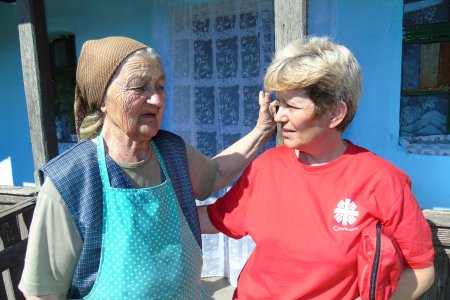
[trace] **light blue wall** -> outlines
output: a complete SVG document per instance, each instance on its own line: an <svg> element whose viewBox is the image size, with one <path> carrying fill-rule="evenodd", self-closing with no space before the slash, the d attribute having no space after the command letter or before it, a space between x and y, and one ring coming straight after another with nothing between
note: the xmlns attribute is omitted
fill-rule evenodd
<svg viewBox="0 0 450 300"><path fill-rule="evenodd" d="M345 45L355 54L363 69L363 92L358 112L345 136L361 146L365 147L392 162L409 174L413 183L413 190L422 208L443 207L450 208L450 156L437 156L406 154L398 144L400 98L401 52L403 1L397 0L362 0L358 1L348 0L315 0L309 2L308 33L318 35L331 35L336 41Z"/></svg>
<svg viewBox="0 0 450 300"><path fill-rule="evenodd" d="M403 1L397 0L314 0L309 2L309 33L331 35L339 42L348 46L355 54L363 69L363 93L359 110L346 136L356 143L369 149L394 163L408 173L412 179L414 192L423 208L440 207L450 207L450 157L405 154L398 145L397 140L399 125L399 105L401 61L402 9ZM61 31L75 33L78 54L83 40L112 35L126 35L152 45L162 54L165 66L170 64L170 58L165 57L164 52L169 46L164 38L166 29L163 25L164 15L156 10L185 1L162 1L138 0L130 2L105 0L91 1L46 0L47 23L50 35ZM14 5L0 3L0 111L0 161L10 156L12 160L15 185L20 185L25 181L33 181L33 165L21 69L16 10ZM152 30L158 33L153 35Z"/></svg>
<svg viewBox="0 0 450 300"><path fill-rule="evenodd" d="M28 123L27 111L23 85L20 53L16 10L14 5L3 3L0 3L0 112L0 162L10 157L14 175L13 179L15 185L22 185L24 181L30 182L34 182L33 173L33 161Z"/></svg>

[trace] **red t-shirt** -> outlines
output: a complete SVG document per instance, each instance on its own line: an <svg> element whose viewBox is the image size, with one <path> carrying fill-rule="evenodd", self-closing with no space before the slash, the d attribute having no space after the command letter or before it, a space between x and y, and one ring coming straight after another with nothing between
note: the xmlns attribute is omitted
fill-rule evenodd
<svg viewBox="0 0 450 300"><path fill-rule="evenodd" d="M390 163L368 151L349 142L348 150L339 158L325 165L310 167L299 162L293 150L283 146L270 149L253 161L230 191L208 208L209 217L217 229L229 236L239 238L249 234L257 245L239 276L235 297L241 299L354 299L358 297L356 256L361 229L379 220L390 229L402 251L408 268L424 268L433 264L434 252L431 240L431 231L411 191L410 181L407 175Z"/></svg>

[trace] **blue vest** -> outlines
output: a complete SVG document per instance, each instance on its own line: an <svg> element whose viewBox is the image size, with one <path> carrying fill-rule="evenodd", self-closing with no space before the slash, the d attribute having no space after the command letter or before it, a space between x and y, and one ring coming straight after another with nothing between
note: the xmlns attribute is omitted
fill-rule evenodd
<svg viewBox="0 0 450 300"><path fill-rule="evenodd" d="M82 239L83 243L79 259L75 271L69 293L69 298L78 298L88 295L96 279L100 261L102 234L103 203L102 194L102 187L97 158L97 147L90 139L76 145L58 157L50 161L42 168L46 176L50 177L56 188L65 202L68 209L73 218ZM161 129L153 140L161 153L180 206L191 229L200 247L201 247L201 237L199 221L189 173L185 143L179 136ZM133 188L127 177L117 164L106 154L106 160L111 186L119 188ZM160 176L164 177L162 171Z"/></svg>

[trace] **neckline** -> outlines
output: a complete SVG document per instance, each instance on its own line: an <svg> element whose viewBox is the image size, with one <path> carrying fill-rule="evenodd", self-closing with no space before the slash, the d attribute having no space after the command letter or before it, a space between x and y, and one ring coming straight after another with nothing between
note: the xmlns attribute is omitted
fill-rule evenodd
<svg viewBox="0 0 450 300"><path fill-rule="evenodd" d="M152 150L149 150L146 156L143 160L136 162L124 162L116 161L116 162L121 168L134 169L138 168L144 165L152 159L154 155L153 154L155 151L152 144L150 144L150 149Z"/></svg>
<svg viewBox="0 0 450 300"><path fill-rule="evenodd" d="M355 146L350 140L345 140L348 145L346 150L340 156L333 160L327 163L319 165L312 166L305 164L298 159L295 149L291 149L287 148L290 161L298 168L301 172L311 174L320 174L330 172L340 167L345 164L347 164L350 158L350 154L355 152Z"/></svg>
<svg viewBox="0 0 450 300"><path fill-rule="evenodd" d="M102 131L99 131L97 138L97 158L100 170L100 175L102 180L103 186L113 189L111 185L106 163L106 157L107 153L105 152ZM169 177L166 169L164 161L156 145L153 140L150 140L150 147L152 147L158 161L158 163L162 172L161 175L161 180L164 173L165 180L161 182L162 183L158 186L164 185L169 181ZM142 188L139 190L152 189L159 186L154 187ZM118 162L114 161L117 164L120 166Z"/></svg>

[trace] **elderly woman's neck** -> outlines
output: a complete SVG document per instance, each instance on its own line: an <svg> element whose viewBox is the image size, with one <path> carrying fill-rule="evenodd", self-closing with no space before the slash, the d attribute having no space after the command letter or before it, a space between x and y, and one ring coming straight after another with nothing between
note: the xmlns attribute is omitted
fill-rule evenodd
<svg viewBox="0 0 450 300"><path fill-rule="evenodd" d="M128 136L120 130L111 130L111 128L103 128L102 135L104 140L105 148L105 152L114 160L118 162L130 163L142 161L149 155L149 151L152 151L148 140L140 140L134 139Z"/></svg>

